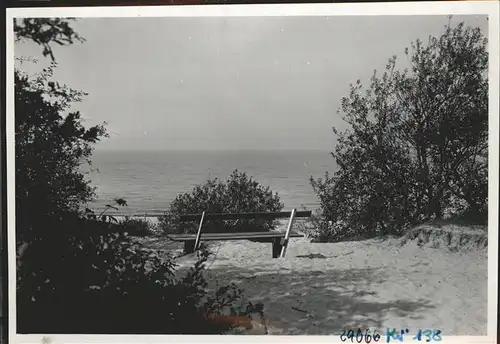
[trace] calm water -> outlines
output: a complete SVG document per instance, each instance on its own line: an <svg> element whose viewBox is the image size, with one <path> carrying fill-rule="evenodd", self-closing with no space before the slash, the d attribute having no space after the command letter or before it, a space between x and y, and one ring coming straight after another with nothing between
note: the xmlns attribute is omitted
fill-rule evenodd
<svg viewBox="0 0 500 344"><path fill-rule="evenodd" d="M312 209L318 208L318 201L309 183L309 176L322 177L327 170L332 172L335 168L334 160L328 152L308 151L295 152L289 151L202 151L105 151L96 151L92 158L93 163L92 168L88 175L97 190L98 200L89 206L96 209L102 208L115 197L124 197L127 201L129 206L119 211L131 214L154 213L161 212L167 209L170 203L178 194L190 191L195 185L204 183L207 179L217 177L224 179L235 169L245 172L264 186L270 186L273 192L277 192L284 203L286 209L306 207Z"/></svg>

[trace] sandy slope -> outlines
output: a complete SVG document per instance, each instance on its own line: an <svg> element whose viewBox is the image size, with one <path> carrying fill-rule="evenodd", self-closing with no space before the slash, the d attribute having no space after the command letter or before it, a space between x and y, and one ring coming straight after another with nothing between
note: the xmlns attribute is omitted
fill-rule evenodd
<svg viewBox="0 0 500 344"><path fill-rule="evenodd" d="M242 241L230 241L215 243L212 249L216 255L210 258L209 280L216 277L219 282L235 282L243 288L249 300L264 303L270 334L300 334L323 335L341 333L343 328L372 328L384 333L386 328L409 328L411 333L420 328L440 329L444 335L485 335L487 322L487 250L474 250L466 252L450 252L443 248L419 247L414 240L402 246L400 239L376 240L322 244L311 243L304 239L295 239L291 242L285 259L271 259L271 245ZM194 255L179 258L180 271L194 262ZM300 257L315 253L315 258Z"/></svg>

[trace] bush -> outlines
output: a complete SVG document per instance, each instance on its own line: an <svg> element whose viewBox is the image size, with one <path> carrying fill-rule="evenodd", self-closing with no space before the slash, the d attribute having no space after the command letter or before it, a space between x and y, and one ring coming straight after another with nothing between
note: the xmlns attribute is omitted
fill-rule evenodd
<svg viewBox="0 0 500 344"><path fill-rule="evenodd" d="M202 252L194 267L183 277L175 277L175 262L170 255L160 256L156 252L132 243L125 234L99 235L77 230L70 235L56 235L32 242L24 249L18 262L17 307L18 320L17 325L19 333L135 333L198 334L223 333L231 329L231 324L220 324L214 315L229 314L237 308L240 315L246 312L237 307L237 302L242 300L242 291L233 284L220 287L212 293L207 290L207 283L204 277L205 265L209 252ZM86 228L95 227L97 233L112 224L73 218L72 225ZM66 218L57 232L67 232L65 227L71 222Z"/></svg>
<svg viewBox="0 0 500 344"><path fill-rule="evenodd" d="M320 200L324 219L316 235L324 240L337 240L354 235L369 236L403 233L405 228L429 220L443 218L446 213L458 213L477 222L486 219L487 210L488 132L488 64L487 41L478 28L465 28L462 23L454 27L448 26L441 37L430 37L426 46L418 40L405 53L411 64L411 71L396 71L396 57L390 59L383 74L374 73L368 89L364 89L359 80L351 88L349 96L342 98L340 113L349 127L343 132L334 131L339 139L333 154L339 168L333 175L310 181Z"/></svg>
<svg viewBox="0 0 500 344"><path fill-rule="evenodd" d="M16 180L16 210L18 214L25 214L29 211L29 215L16 217L16 238L21 241L27 241L41 233L35 233L32 224L42 220L47 215L55 216L62 212L79 212L82 204L91 200L94 194L94 190L79 168L82 163L89 161L94 144L107 135L105 129L102 125L87 128L83 126L80 113L76 112L64 113L70 110L70 104L81 100L85 93L74 90L50 80L55 69L55 63L35 78L31 78L16 69L15 80ZM41 231L50 230L49 228L37 227Z"/></svg>
<svg viewBox="0 0 500 344"><path fill-rule="evenodd" d="M137 236L142 237L149 236L153 234L155 225L150 222L146 219L142 218L135 218L125 217L124 219L119 221L118 224L128 235L133 236Z"/></svg>
<svg viewBox="0 0 500 344"><path fill-rule="evenodd" d="M197 233L198 222L184 223L179 222L179 216L186 214L200 214L204 211L211 213L235 213L258 212L280 212L284 205L280 200L278 194L273 194L269 187L264 187L243 172L235 170L226 181L222 181L217 178L208 181L204 184L195 187L191 192L179 195L175 198L165 216L160 217L159 227L166 233ZM250 227L252 231L268 231L274 228L276 222L271 220L258 220L230 221L209 221L204 226L204 232L237 232L248 231Z"/></svg>

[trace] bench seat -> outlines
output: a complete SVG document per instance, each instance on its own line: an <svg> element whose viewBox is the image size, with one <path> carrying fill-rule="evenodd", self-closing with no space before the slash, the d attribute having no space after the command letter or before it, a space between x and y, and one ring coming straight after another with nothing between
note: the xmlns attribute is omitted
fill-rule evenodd
<svg viewBox="0 0 500 344"><path fill-rule="evenodd" d="M235 233L203 233L199 236L201 241L215 241L238 240L247 240L264 243L271 242L272 244L272 257L277 258L280 254L286 233L278 232L237 232ZM174 241L184 241L184 253L188 254L194 252L195 248L196 234L173 234L167 236ZM289 237L304 237L304 235L291 231Z"/></svg>
<svg viewBox="0 0 500 344"><path fill-rule="evenodd" d="M200 237L201 241L209 241L232 240L256 240L260 239L268 241L272 241L273 238L284 238L286 233L276 232L235 232L233 233L202 233ZM196 240L196 234L173 234L167 236L174 241L185 241ZM303 235L295 232L291 232L289 237L304 237Z"/></svg>

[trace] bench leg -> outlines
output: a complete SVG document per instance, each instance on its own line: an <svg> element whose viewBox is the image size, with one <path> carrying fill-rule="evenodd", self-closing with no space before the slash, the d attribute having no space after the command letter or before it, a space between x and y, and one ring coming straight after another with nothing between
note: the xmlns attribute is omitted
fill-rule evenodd
<svg viewBox="0 0 500 344"><path fill-rule="evenodd" d="M185 241L184 246L184 252L185 254L189 254L194 252L195 243L196 242L192 240L190 241Z"/></svg>
<svg viewBox="0 0 500 344"><path fill-rule="evenodd" d="M280 238L274 238L272 242L272 257L275 258L279 258L279 257L281 253L282 247Z"/></svg>

